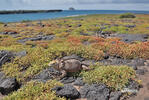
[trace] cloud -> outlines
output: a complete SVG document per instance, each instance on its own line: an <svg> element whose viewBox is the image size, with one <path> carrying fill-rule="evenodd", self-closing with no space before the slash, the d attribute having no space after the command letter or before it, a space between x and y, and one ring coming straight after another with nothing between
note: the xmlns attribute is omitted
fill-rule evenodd
<svg viewBox="0 0 149 100"><path fill-rule="evenodd" d="M72 7L76 7L78 9L109 9L107 8L112 9L119 9L119 7L122 8L121 6L125 7L124 8L124 10L129 8L134 9L139 9L140 7L141 11L143 9L147 10L148 9L149 11L149 0L0 0L0 8L1 10L6 9L67 9L72 6ZM130 6L127 8L128 4ZM131 7L130 5L131 3ZM109 6L106 6L107 5Z"/></svg>
<svg viewBox="0 0 149 100"><path fill-rule="evenodd" d="M113 3L128 3L126 4L131 3L149 3L149 0L77 0L78 2L79 3L84 4L88 4L93 3L91 4L96 4L99 3L97 4L106 3L106 4Z"/></svg>

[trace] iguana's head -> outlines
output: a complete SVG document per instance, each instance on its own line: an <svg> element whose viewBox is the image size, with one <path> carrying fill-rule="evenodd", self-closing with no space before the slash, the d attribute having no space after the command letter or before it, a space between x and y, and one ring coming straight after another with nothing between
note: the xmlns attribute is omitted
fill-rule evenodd
<svg viewBox="0 0 149 100"><path fill-rule="evenodd" d="M64 65L63 60L59 59L58 59L51 61L48 65L48 66L53 67L58 70L60 70Z"/></svg>

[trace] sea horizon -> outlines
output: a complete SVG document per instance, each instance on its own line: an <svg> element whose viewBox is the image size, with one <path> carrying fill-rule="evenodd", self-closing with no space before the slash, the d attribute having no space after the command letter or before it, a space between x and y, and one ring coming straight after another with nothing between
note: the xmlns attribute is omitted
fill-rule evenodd
<svg viewBox="0 0 149 100"><path fill-rule="evenodd" d="M61 12L56 12L40 13L32 13L16 14L0 14L0 22L6 23L13 22L19 22L27 20L29 21L40 20L45 20L49 19L62 18L72 16L88 15L95 14L119 14L126 13L130 12L128 13L141 14L149 14L149 11L137 10L80 10L76 9L78 10L64 10Z"/></svg>

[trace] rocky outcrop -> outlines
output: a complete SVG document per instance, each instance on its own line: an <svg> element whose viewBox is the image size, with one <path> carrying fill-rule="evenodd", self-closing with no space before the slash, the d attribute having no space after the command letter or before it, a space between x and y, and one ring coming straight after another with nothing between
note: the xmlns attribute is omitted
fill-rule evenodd
<svg viewBox="0 0 149 100"><path fill-rule="evenodd" d="M87 84L80 89L81 98L87 98L87 100L108 100L108 99L110 95L110 90L106 87L107 86L103 84L99 85L96 84L88 85Z"/></svg>
<svg viewBox="0 0 149 100"><path fill-rule="evenodd" d="M0 74L0 92L4 95L6 95L18 89L19 89L20 85L15 78L5 78L5 76L1 71Z"/></svg>
<svg viewBox="0 0 149 100"><path fill-rule="evenodd" d="M15 32L0 32L0 34L5 35L17 35L19 33Z"/></svg>
<svg viewBox="0 0 149 100"><path fill-rule="evenodd" d="M51 91L56 91L56 93L58 96L65 97L69 99L78 99L87 98L87 100L120 100L121 96L122 96L123 92L128 92L132 91L132 94L136 94L139 89L140 89L140 85L134 81L129 81L129 84L125 87L123 91L110 91L110 89L104 84L88 84L83 81L82 77L76 77L68 75L59 80L59 81L65 85L60 87L56 87ZM109 57L104 57L106 58L98 62L105 64L103 65L127 65L135 69L138 74L140 73L141 74L143 73L141 69L139 68L142 68L144 72L145 74L145 69L143 69L144 68L140 66L145 66L145 64L146 60L140 59L125 59L117 57L111 57L107 55ZM51 80L59 77L62 73L54 68L54 67L50 66L50 67L44 70L34 77L34 80L45 82L48 80ZM80 61L81 61L81 63L86 65L88 66L93 65L97 63L97 61L91 60L87 60L76 55L71 55L69 56L65 56L61 59L67 60L68 59L76 59ZM79 89L77 88L78 86L79 88Z"/></svg>
<svg viewBox="0 0 149 100"><path fill-rule="evenodd" d="M109 36L112 37L117 37L122 39L120 40L127 43L131 43L137 41L146 42L148 39L149 35L147 34L113 34Z"/></svg>
<svg viewBox="0 0 149 100"><path fill-rule="evenodd" d="M14 59L14 54L11 52L3 50L1 50L0 53L0 66L1 66L7 62L10 62L13 57Z"/></svg>
<svg viewBox="0 0 149 100"><path fill-rule="evenodd" d="M80 94L76 88L75 88L71 85L65 85L62 87L56 87L52 89L52 91L56 91L56 95L60 96L61 97L66 97L68 99L75 99L79 98Z"/></svg>
<svg viewBox="0 0 149 100"><path fill-rule="evenodd" d="M48 40L53 40L55 37L55 35L49 35L45 36L39 35L38 36L30 38L25 38L17 41L20 43L23 43L27 41L35 41Z"/></svg>
<svg viewBox="0 0 149 100"><path fill-rule="evenodd" d="M48 80L54 79L59 76L61 75L61 73L52 67L51 67L49 68L48 68L44 70L33 78L33 80L35 80L45 82Z"/></svg>

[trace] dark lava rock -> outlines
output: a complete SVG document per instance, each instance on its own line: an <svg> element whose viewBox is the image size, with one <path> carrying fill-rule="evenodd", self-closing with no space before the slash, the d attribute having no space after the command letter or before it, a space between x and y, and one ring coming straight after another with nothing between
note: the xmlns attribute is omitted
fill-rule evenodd
<svg viewBox="0 0 149 100"><path fill-rule="evenodd" d="M123 94L119 91L115 92L111 92L110 95L110 99L108 100L120 100L120 98L122 95Z"/></svg>
<svg viewBox="0 0 149 100"><path fill-rule="evenodd" d="M127 65L131 67L135 70L138 70L139 67L144 66L145 66L145 62L147 62L143 59L135 59L131 60L131 62L127 64ZM138 72L140 72L139 70Z"/></svg>
<svg viewBox="0 0 149 100"><path fill-rule="evenodd" d="M146 69L138 69L137 71L136 69L136 74L140 75L144 75L147 71Z"/></svg>
<svg viewBox="0 0 149 100"><path fill-rule="evenodd" d="M12 58L14 58L14 54L8 51L2 50L0 52L0 66L3 66L1 65L7 62L11 61Z"/></svg>
<svg viewBox="0 0 149 100"><path fill-rule="evenodd" d="M25 38L17 41L20 43L23 43L27 41L34 41L47 40L53 40L55 37L55 35L49 35L45 36L41 35L38 35L38 36L30 38Z"/></svg>
<svg viewBox="0 0 149 100"><path fill-rule="evenodd" d="M98 62L105 64L103 65L126 65L131 62L131 60L125 59L114 57L109 57L108 59L104 59Z"/></svg>
<svg viewBox="0 0 149 100"><path fill-rule="evenodd" d="M78 86L82 86L86 84L84 83L82 78L77 78L73 84L74 85Z"/></svg>
<svg viewBox="0 0 149 100"><path fill-rule="evenodd" d="M64 84L74 83L73 82L77 79L74 77L65 77L61 79L60 82Z"/></svg>
<svg viewBox="0 0 149 100"><path fill-rule="evenodd" d="M143 59L134 59L134 61L133 59L129 65L131 66L135 66L140 67L141 66L145 66L145 62L147 62Z"/></svg>
<svg viewBox="0 0 149 100"><path fill-rule="evenodd" d="M23 43L25 42L28 41L28 38L23 38L25 39L21 39L16 42Z"/></svg>
<svg viewBox="0 0 149 100"><path fill-rule="evenodd" d="M149 35L145 34L113 34L112 37L117 37L123 39L121 41L128 43L134 42L135 41L139 41L143 42L147 41L147 40L149 36Z"/></svg>
<svg viewBox="0 0 149 100"><path fill-rule="evenodd" d="M0 32L0 34L5 35L15 35L19 33L15 32Z"/></svg>
<svg viewBox="0 0 149 100"><path fill-rule="evenodd" d="M0 82L0 91L3 95L7 95L7 94L11 93L11 92L16 90L19 89L20 85L19 84L15 78L5 78L5 76L1 71L0 73L0 77L1 75Z"/></svg>
<svg viewBox="0 0 149 100"><path fill-rule="evenodd" d="M89 34L85 33L80 33L80 35L87 36L89 36Z"/></svg>
<svg viewBox="0 0 149 100"><path fill-rule="evenodd" d="M65 60L72 59L76 59L80 61L83 61L85 59L83 58L82 58L74 54L72 55L63 57L62 59Z"/></svg>
<svg viewBox="0 0 149 100"><path fill-rule="evenodd" d="M109 92L111 91L106 87L107 86L103 84L99 85L96 84L88 85L87 84L83 86L80 90L81 98L87 98L87 100L108 100L108 99L110 95Z"/></svg>
<svg viewBox="0 0 149 100"><path fill-rule="evenodd" d="M17 82L15 78L9 78L1 80L0 85L0 92L3 94L7 94L11 93L11 92L16 90L20 88L18 87L20 87L18 82Z"/></svg>
<svg viewBox="0 0 149 100"><path fill-rule="evenodd" d="M48 35L46 36L42 36L42 40L53 40L55 37L55 35Z"/></svg>
<svg viewBox="0 0 149 100"><path fill-rule="evenodd" d="M50 80L56 78L56 77L61 75L61 73L55 69L51 67L49 68L44 70L33 78L35 80L41 81L46 82L44 81Z"/></svg>
<svg viewBox="0 0 149 100"><path fill-rule="evenodd" d="M112 57L108 56L104 59L99 61L99 63L101 63L105 65L126 65L133 68L135 70L137 70L141 67L145 66L146 60L138 58L139 59L125 59L118 57ZM140 72L142 71L137 71Z"/></svg>
<svg viewBox="0 0 149 100"><path fill-rule="evenodd" d="M56 87L52 89L52 91L56 91L56 95L61 97L65 97L69 99L75 99L79 98L80 94L77 90L76 88L75 88L71 85L65 85L62 87Z"/></svg>
<svg viewBox="0 0 149 100"><path fill-rule="evenodd" d="M125 27L130 28L135 28L137 26L135 25L125 25Z"/></svg>
<svg viewBox="0 0 149 100"><path fill-rule="evenodd" d="M42 37L34 37L32 38L28 38L28 40L33 41L38 41L42 40Z"/></svg>

